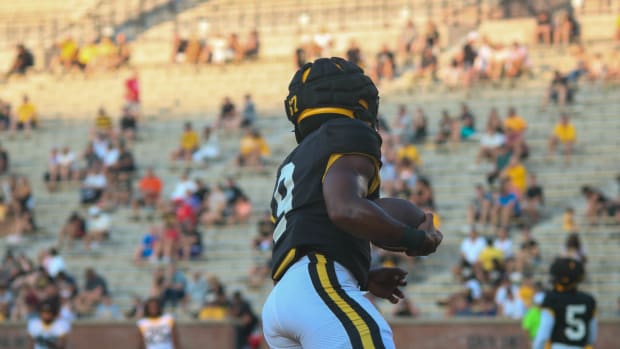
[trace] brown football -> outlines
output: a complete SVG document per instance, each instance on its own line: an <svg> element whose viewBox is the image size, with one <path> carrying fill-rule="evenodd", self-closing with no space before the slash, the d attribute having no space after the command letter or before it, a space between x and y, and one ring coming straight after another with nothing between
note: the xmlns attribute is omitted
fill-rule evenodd
<svg viewBox="0 0 620 349"><path fill-rule="evenodd" d="M395 219L413 228L417 227L425 221L425 213L418 207L409 201L407 200L396 198L382 198L375 200L375 203L381 207L391 216ZM402 246L394 246L381 243L377 243L373 241L373 244L384 249L396 252L402 252L406 251L406 248Z"/></svg>

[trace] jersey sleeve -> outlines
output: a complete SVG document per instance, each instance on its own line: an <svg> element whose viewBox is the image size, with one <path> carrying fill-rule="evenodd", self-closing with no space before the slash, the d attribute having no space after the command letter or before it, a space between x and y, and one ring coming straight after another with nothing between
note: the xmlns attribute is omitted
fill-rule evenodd
<svg viewBox="0 0 620 349"><path fill-rule="evenodd" d="M33 318L33 320L30 320L27 325L27 331L30 336L33 337L37 336L38 334L36 322Z"/></svg>
<svg viewBox="0 0 620 349"><path fill-rule="evenodd" d="M546 292L543 301L540 308L548 310L554 315L555 309L555 307L553 293L549 292Z"/></svg>
<svg viewBox="0 0 620 349"><path fill-rule="evenodd" d="M345 155L362 155L370 158L375 166L375 174L369 185L369 193L368 198L375 199L379 197L380 180L379 173L381 166L381 139L377 132L369 126L358 120L343 119L341 120L334 120L325 125L325 137L324 141L329 155L329 159L323 174L323 180L332 164L341 157Z"/></svg>

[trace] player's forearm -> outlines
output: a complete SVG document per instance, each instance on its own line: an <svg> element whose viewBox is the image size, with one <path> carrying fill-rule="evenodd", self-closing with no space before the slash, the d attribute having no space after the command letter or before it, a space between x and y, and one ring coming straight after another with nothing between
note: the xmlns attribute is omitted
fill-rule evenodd
<svg viewBox="0 0 620 349"><path fill-rule="evenodd" d="M372 201L359 198L360 199L351 200L348 205L344 205L339 209L330 211L330 218L335 225L358 238L389 244L398 244L402 242L404 231L409 227L390 216L382 209Z"/></svg>

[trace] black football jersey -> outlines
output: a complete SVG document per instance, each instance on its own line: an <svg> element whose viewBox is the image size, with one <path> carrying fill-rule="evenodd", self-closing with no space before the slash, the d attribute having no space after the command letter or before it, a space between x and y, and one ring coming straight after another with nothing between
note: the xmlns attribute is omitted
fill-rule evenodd
<svg viewBox="0 0 620 349"><path fill-rule="evenodd" d="M596 307L596 300L590 295L581 291L563 292L551 291L546 293L542 307L552 311L555 319L550 339L552 343L560 343L573 346L578 346L582 347L586 345L590 334L590 322L595 315Z"/></svg>
<svg viewBox="0 0 620 349"><path fill-rule="evenodd" d="M278 170L273 198L271 204L272 216L275 220L272 277L275 281L280 279L288 267L301 257L311 251L323 254L328 258L341 264L351 271L361 286L365 287L370 263L370 246L369 241L357 238L334 225L329 219L323 195L323 179L330 165L342 155L351 154L358 154L370 157L377 166L377 173L370 186L368 199L376 199L379 195L379 176L381 139L377 132L365 123L354 119L341 118L328 121L305 138L285 159Z"/></svg>

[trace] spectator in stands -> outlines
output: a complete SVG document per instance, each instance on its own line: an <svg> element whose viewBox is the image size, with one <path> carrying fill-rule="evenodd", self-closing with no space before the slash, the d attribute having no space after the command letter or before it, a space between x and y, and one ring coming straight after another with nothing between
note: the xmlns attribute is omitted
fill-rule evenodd
<svg viewBox="0 0 620 349"><path fill-rule="evenodd" d="M476 132L475 122L475 118L473 114L465 103L461 103L461 111L459 116L460 128L459 133L460 131L460 139L465 140L470 139Z"/></svg>
<svg viewBox="0 0 620 349"><path fill-rule="evenodd" d="M544 203L544 195L543 188L537 182L537 176L534 174L530 174L527 183L527 188L525 192L525 196L523 201L524 205L524 211L527 215L531 222L533 224L537 223L540 216L540 212Z"/></svg>
<svg viewBox="0 0 620 349"><path fill-rule="evenodd" d="M257 114L255 104L250 94L246 94L244 98L244 109L243 107L241 126L243 128L251 128L255 125L257 118Z"/></svg>
<svg viewBox="0 0 620 349"><path fill-rule="evenodd" d="M509 287L506 292L506 297L504 301L500 305L499 303L501 316L517 320L522 318L525 314L526 308L523 302L518 295L514 293L513 289Z"/></svg>
<svg viewBox="0 0 620 349"><path fill-rule="evenodd" d="M232 32L229 36L228 40L226 56L226 62L234 62L238 63L243 59L244 55L244 51L239 40L238 34Z"/></svg>
<svg viewBox="0 0 620 349"><path fill-rule="evenodd" d="M519 157L523 156L524 149L525 143L524 135L527 129L527 122L520 116L516 113L516 109L513 107L508 108L508 114L504 122L504 130L506 138L506 143L513 153L515 155Z"/></svg>
<svg viewBox="0 0 620 349"><path fill-rule="evenodd" d="M520 77L521 75L529 69L529 61L527 48L515 41L512 45L510 49L506 58L505 71L505 76L512 79Z"/></svg>
<svg viewBox="0 0 620 349"><path fill-rule="evenodd" d="M9 154L7 150L3 148L1 142L0 144L0 176L1 176L9 172L10 166L9 158Z"/></svg>
<svg viewBox="0 0 620 349"><path fill-rule="evenodd" d="M152 226L147 233L143 236L141 241L134 254L133 262L136 264L141 264L144 260L157 261L162 255L162 245L161 240L162 238L160 229L156 227Z"/></svg>
<svg viewBox="0 0 620 349"><path fill-rule="evenodd" d="M450 141L456 141L455 123L449 114L447 110L442 110L442 114L441 118L439 122L439 130L434 141L438 144L442 144L446 143Z"/></svg>
<svg viewBox="0 0 620 349"><path fill-rule="evenodd" d="M419 310L408 297L406 297L398 301L392 312L392 316L397 317L403 317L412 318L417 317L421 314Z"/></svg>
<svg viewBox="0 0 620 349"><path fill-rule="evenodd" d="M467 232L468 236L461 242L460 249L460 260L458 265L453 269L454 275L458 278L469 270L473 273L473 270L478 261L479 256L482 251L487 245L485 239L479 235L474 226L469 227Z"/></svg>
<svg viewBox="0 0 620 349"><path fill-rule="evenodd" d="M174 308L185 298L185 290L187 285L187 281L185 276L183 272L176 267L175 263L171 263L168 267L166 273L166 280L163 294L162 299L162 306L165 307L169 304Z"/></svg>
<svg viewBox="0 0 620 349"><path fill-rule="evenodd" d="M235 105L229 97L225 97L222 102L218 123L218 126L226 130L234 130L238 128L240 124L240 119L236 109Z"/></svg>
<svg viewBox="0 0 620 349"><path fill-rule="evenodd" d="M501 133L497 131L497 129L487 123L487 127L485 133L481 135L480 140L480 144L479 151L476 158L476 165L479 165L483 159L495 164L498 150L505 142L505 136Z"/></svg>
<svg viewBox="0 0 620 349"><path fill-rule="evenodd" d="M381 50L377 53L376 58L377 65L376 70L377 81L380 81L384 79L391 80L395 76L396 68L396 62L394 53L390 49L387 44L384 44Z"/></svg>
<svg viewBox="0 0 620 349"><path fill-rule="evenodd" d="M527 188L527 170L520 160L517 156L512 156L507 166L505 167L500 175L500 178L508 179L510 184L511 190L519 197L524 193Z"/></svg>
<svg viewBox="0 0 620 349"><path fill-rule="evenodd" d="M509 230L507 226L502 226L497 230L496 238L493 243L494 247L495 247L502 251L503 256L507 259L514 257L513 244L510 238Z"/></svg>
<svg viewBox="0 0 620 349"><path fill-rule="evenodd" d="M428 134L427 125L427 118L422 108L418 107L416 110L415 115L413 121L413 133L412 137L410 141L417 144L424 143Z"/></svg>
<svg viewBox="0 0 620 349"><path fill-rule="evenodd" d="M481 281L495 283L503 270L503 266L505 257L504 251L497 246L493 238L489 237L485 239L486 245L480 252L478 258L479 264L479 268L477 268L477 278Z"/></svg>
<svg viewBox="0 0 620 349"><path fill-rule="evenodd" d="M68 218L59 233L58 248L61 249L65 246L65 240L67 240L68 245L68 249L71 249L74 240L83 238L86 234L86 220L75 210Z"/></svg>
<svg viewBox="0 0 620 349"><path fill-rule="evenodd" d="M98 320L107 321L113 320L118 321L122 320L123 316L120 309L118 305L114 303L112 298L109 294L105 294L102 298L100 303L96 307L94 313L94 318Z"/></svg>
<svg viewBox="0 0 620 349"><path fill-rule="evenodd" d="M536 23L535 38L534 42L537 44L543 43L546 45L551 45L551 41L553 29L551 16L549 12L544 10L539 12L536 18Z"/></svg>
<svg viewBox="0 0 620 349"><path fill-rule="evenodd" d="M85 177L82 183L80 194L80 200L82 204L93 204L98 202L103 196L105 190L108 184L106 175L101 164L96 164L88 169Z"/></svg>
<svg viewBox="0 0 620 349"><path fill-rule="evenodd" d="M96 306L101 302L104 297L109 294L106 280L102 276L98 274L91 268L86 268L84 276L85 282L84 287L75 300L75 304L78 314L83 315L91 313Z"/></svg>
<svg viewBox="0 0 620 349"><path fill-rule="evenodd" d="M95 39L91 38L86 44L80 47L77 58L78 64L82 71L89 73L94 69L94 62L96 61L98 53L98 48Z"/></svg>
<svg viewBox="0 0 620 349"><path fill-rule="evenodd" d="M294 63L295 69L299 69L303 67L303 66L307 61L308 60L307 56L307 52L304 46L303 45L298 47L295 51L294 56Z"/></svg>
<svg viewBox="0 0 620 349"><path fill-rule="evenodd" d="M237 291L233 293L229 310L231 317L240 322L236 326L236 349L242 349L247 348L248 340L258 324L258 318L252 309L248 301L244 299L240 291Z"/></svg>
<svg viewBox="0 0 620 349"><path fill-rule="evenodd" d="M479 226L484 226L489 222L490 216L490 212L493 202L493 196L491 192L486 190L482 184L477 184L475 187L475 194L470 203L468 207L467 214L467 229L475 224Z"/></svg>
<svg viewBox="0 0 620 349"><path fill-rule="evenodd" d="M270 155L270 148L261 134L257 129L252 130L248 129L240 141L240 150L237 163L241 167L254 168L260 170L263 168L265 158Z"/></svg>
<svg viewBox="0 0 620 349"><path fill-rule="evenodd" d="M128 106L124 106L122 109L122 113L119 124L120 131L120 135L122 138L122 140L130 144L136 139L136 135L138 130L138 119L136 113L136 108Z"/></svg>
<svg viewBox="0 0 620 349"><path fill-rule="evenodd" d="M556 22L554 26L553 35L553 41L554 45L560 45L558 46L569 45L572 31L572 23L569 19L569 14L565 11L561 11L556 17Z"/></svg>
<svg viewBox="0 0 620 349"><path fill-rule="evenodd" d="M33 67L35 62L34 57L30 50L20 43L16 47L17 53L9 70L6 74L6 78L7 78L14 74L19 75L24 75L29 68Z"/></svg>
<svg viewBox="0 0 620 349"><path fill-rule="evenodd" d="M425 33L424 36L425 46L428 47L434 48L435 46L439 44L440 35L436 25L433 21L429 20L426 25Z"/></svg>
<svg viewBox="0 0 620 349"><path fill-rule="evenodd" d="M520 213L520 205L517 197L511 189L510 179L506 178L501 180L500 185L499 192L491 210L491 224L495 227L499 225L502 226L509 226L511 218L518 216Z"/></svg>
<svg viewBox="0 0 620 349"><path fill-rule="evenodd" d="M437 57L434 53L431 47L426 46L423 50L421 56L419 67L417 74L418 77L430 77L433 81L437 81L438 61Z"/></svg>
<svg viewBox="0 0 620 349"><path fill-rule="evenodd" d="M45 255L42 262L42 265L45 269L47 273L51 278L55 278L60 272L65 271L66 266L64 261L62 257L58 252L58 250L54 248L50 248L49 250L45 251Z"/></svg>
<svg viewBox="0 0 620 349"><path fill-rule="evenodd" d="M416 180L410 200L422 209L435 210L435 206L433 190L431 186L430 181L424 177L420 177Z"/></svg>
<svg viewBox="0 0 620 349"><path fill-rule="evenodd" d="M186 294L186 303L188 308L191 313L197 313L202 305L204 301L208 291L209 287L207 280L204 276L199 270L193 273L191 278L187 281Z"/></svg>
<svg viewBox="0 0 620 349"><path fill-rule="evenodd" d="M413 21L410 18L406 23L401 32L399 39L399 50L400 54L404 57L404 65L407 67L411 67L413 64L413 54L417 51L418 41L418 37L419 35L416 27Z"/></svg>
<svg viewBox="0 0 620 349"><path fill-rule="evenodd" d="M220 147L218 139L217 134L213 128L207 125L203 130L203 142L199 149L193 154L193 158L194 162L201 163L207 163L220 157Z"/></svg>
<svg viewBox="0 0 620 349"><path fill-rule="evenodd" d="M57 44L59 52L58 60L59 64L63 67L65 72L70 71L73 67L77 66L77 57L79 48L77 42L70 36L66 36L62 41Z"/></svg>
<svg viewBox="0 0 620 349"><path fill-rule="evenodd" d="M245 59L257 59L260 51L260 42L258 30L254 30L249 33L245 46L244 50L243 55Z"/></svg>
<svg viewBox="0 0 620 349"><path fill-rule="evenodd" d="M556 70L550 85L547 91L547 93L543 102L543 108L551 101L562 107L568 102L568 103L572 102L573 98L573 92L569 85L569 82L566 76L562 75L558 70Z"/></svg>
<svg viewBox="0 0 620 349"><path fill-rule="evenodd" d="M95 118L94 134L105 139L109 139L113 137L113 121L104 108L100 107Z"/></svg>
<svg viewBox="0 0 620 349"><path fill-rule="evenodd" d="M192 158L192 154L198 149L200 140L198 133L194 130L191 122L186 122L184 125L184 130L180 138L180 146L177 150L173 152L170 159L174 162L178 160L183 160L189 163Z"/></svg>
<svg viewBox="0 0 620 349"><path fill-rule="evenodd" d="M592 225L600 223L601 219L604 217L607 212L607 208L609 203L609 199L598 190L588 185L581 187L581 192L586 200L586 208L585 215L588 223Z"/></svg>
<svg viewBox="0 0 620 349"><path fill-rule="evenodd" d="M274 222L271 218L271 214L270 210L266 210L261 218L257 224L257 236L253 240L252 246L259 251L270 251L273 245L272 233L275 226Z"/></svg>
<svg viewBox="0 0 620 349"><path fill-rule="evenodd" d="M314 55L316 57L331 57L331 50L334 44L334 42L332 34L328 32L326 28L322 27L317 34L313 35Z"/></svg>
<svg viewBox="0 0 620 349"><path fill-rule="evenodd" d="M347 60L361 67L363 66L362 55L361 51L355 39L351 39L349 46L346 52L346 54Z"/></svg>
<svg viewBox="0 0 620 349"><path fill-rule="evenodd" d="M18 130L25 130L27 135L30 135L31 129L35 129L38 125L38 115L37 110L34 104L29 99L28 95L23 95L22 100L22 104L16 109L17 118L14 122L12 127L13 131Z"/></svg>
<svg viewBox="0 0 620 349"><path fill-rule="evenodd" d="M112 69L118 69L129 65L131 56L131 49L126 39L126 35L123 33L118 33L116 36L116 51L112 58L111 65Z"/></svg>
<svg viewBox="0 0 620 349"><path fill-rule="evenodd" d="M224 213L227 207L227 199L222 186L220 185L214 186L212 191L209 195L207 200L203 202L204 208L203 212L200 218L201 223L205 225L207 228L215 224L220 224L224 222Z"/></svg>
<svg viewBox="0 0 620 349"><path fill-rule="evenodd" d="M139 110L141 98L139 73L137 69L132 69L130 76L126 79L124 83L125 87L125 92L124 96L126 105L124 106L129 108L133 112L135 117L139 117Z"/></svg>
<svg viewBox="0 0 620 349"><path fill-rule="evenodd" d="M587 254L584 247L582 245L580 237L578 233L572 233L567 237L564 248L561 254L563 258L566 257L574 259L583 263L585 263L588 261Z"/></svg>
<svg viewBox="0 0 620 349"><path fill-rule="evenodd" d="M396 139L400 142L407 143L411 138L413 134L413 130L412 119L411 115L408 113L407 108L404 104L400 104L391 129L391 135L398 138Z"/></svg>
<svg viewBox="0 0 620 349"><path fill-rule="evenodd" d="M11 120L11 105L7 102L0 99L0 132L5 131L10 129L12 125Z"/></svg>
<svg viewBox="0 0 620 349"><path fill-rule="evenodd" d="M144 207L147 211L147 217L149 220L153 218L153 215L161 205L161 193L163 188L163 184L160 178L155 174L154 169L151 167L146 170L146 172L140 180L138 186L138 192L136 197L134 198L132 206L133 210L134 218L139 219L140 215L139 211L140 207Z"/></svg>
<svg viewBox="0 0 620 349"><path fill-rule="evenodd" d="M111 230L111 219L108 214L104 213L98 206L91 206L88 211L89 215L87 223L87 233L84 239L84 247L87 252L91 249L98 249L101 242L106 239L109 239Z"/></svg>
<svg viewBox="0 0 620 349"><path fill-rule="evenodd" d="M574 145L576 138L576 128L570 121L568 115L565 113L561 113L560 120L556 125L549 139L548 160L552 160L557 144L559 143L564 147L563 151L565 158L565 163L570 164Z"/></svg>

